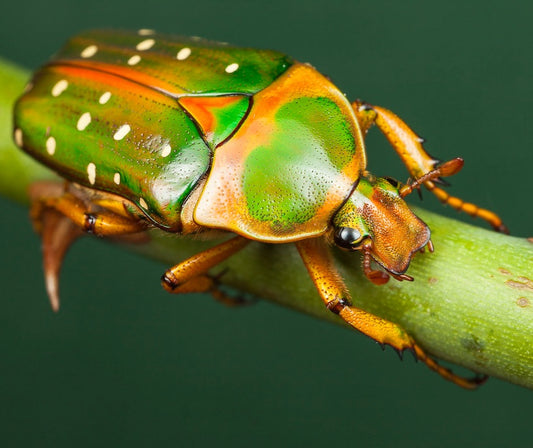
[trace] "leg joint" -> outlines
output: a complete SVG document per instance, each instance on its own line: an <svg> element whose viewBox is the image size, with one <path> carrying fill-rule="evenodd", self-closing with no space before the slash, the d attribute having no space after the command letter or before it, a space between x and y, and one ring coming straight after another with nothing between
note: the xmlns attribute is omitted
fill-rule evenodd
<svg viewBox="0 0 533 448"><path fill-rule="evenodd" d="M330 302L329 301L326 305L327 309L331 311L336 314L339 314L341 310L347 306L351 306L351 305L350 301L346 298L336 298Z"/></svg>
<svg viewBox="0 0 533 448"><path fill-rule="evenodd" d="M84 215L84 230L88 233L92 234L95 233L95 228L97 220L97 218L94 214L86 213Z"/></svg>
<svg viewBox="0 0 533 448"><path fill-rule="evenodd" d="M161 280L164 289L170 292L174 291L180 285L179 283L173 274L170 270L168 270L162 275Z"/></svg>

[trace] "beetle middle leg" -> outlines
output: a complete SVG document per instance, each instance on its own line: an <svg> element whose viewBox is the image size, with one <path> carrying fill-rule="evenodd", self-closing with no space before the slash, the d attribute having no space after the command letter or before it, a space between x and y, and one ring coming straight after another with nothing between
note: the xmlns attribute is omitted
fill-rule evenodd
<svg viewBox="0 0 533 448"><path fill-rule="evenodd" d="M402 160L412 177L417 180L436 168L440 161L430 156L423 147L424 139L420 137L400 118L392 112L384 108L364 103L358 100L354 102L352 106L365 135L373 123L377 126L387 139ZM509 233L507 228L498 215L491 211L450 195L437 185L441 179L424 181L424 185L442 202L449 205L458 211L462 211L474 217L479 217L485 220L498 232Z"/></svg>
<svg viewBox="0 0 533 448"><path fill-rule="evenodd" d="M212 294L216 300L228 305L237 305L244 304L247 302L236 298L229 297L218 288L216 278L207 274L208 271L245 247L251 241L243 237L237 236L197 254L169 269L162 276L162 285L167 292L176 293L191 293L208 292Z"/></svg>
<svg viewBox="0 0 533 448"><path fill-rule="evenodd" d="M296 245L313 282L319 294L327 308L338 315L346 322L354 328L373 339L382 345L387 344L400 353L407 349L412 351L419 360L446 379L460 386L470 389L476 388L486 380L486 376L478 376L471 378L464 378L457 375L448 369L438 364L435 360L428 356L422 348L398 325L353 306L351 303L348 291L340 275L335 267L330 253L325 241L320 238L297 241Z"/></svg>

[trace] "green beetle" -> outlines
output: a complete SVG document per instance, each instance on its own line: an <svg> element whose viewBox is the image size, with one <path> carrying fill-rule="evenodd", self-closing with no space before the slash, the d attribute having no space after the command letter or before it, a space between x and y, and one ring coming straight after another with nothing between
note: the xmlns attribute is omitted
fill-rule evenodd
<svg viewBox="0 0 533 448"><path fill-rule="evenodd" d="M460 158L441 164L424 151L421 139L399 118L388 110L356 101L351 105L335 85L311 66L274 51L239 48L200 39L160 35L148 29L135 32L95 31L74 36L48 64L38 71L15 107L14 139L18 146L65 178L66 184L40 183L32 186L32 220L42 239L47 290L54 310L59 308L58 275L64 252L83 231L102 236L140 234L153 226L184 235L226 233L237 235L167 270L162 279L163 287L173 293L211 291L217 298L222 296L208 270L253 241L295 244L326 307L365 334L400 351L410 349L432 369L463 387L476 387L483 378L463 379L435 363L401 327L352 306L345 286L331 260L328 244L363 252L363 269L369 280L382 285L392 276L398 280L413 280L405 274L414 253L431 246L429 229L409 208L402 198L423 184L441 200L466 213L484 218L497 230L506 231L498 215L450 196L437 185L441 177L453 175L463 166ZM389 178L376 178L366 171L364 136L374 123L382 130L416 181L405 186ZM373 260L383 269L373 268Z"/></svg>

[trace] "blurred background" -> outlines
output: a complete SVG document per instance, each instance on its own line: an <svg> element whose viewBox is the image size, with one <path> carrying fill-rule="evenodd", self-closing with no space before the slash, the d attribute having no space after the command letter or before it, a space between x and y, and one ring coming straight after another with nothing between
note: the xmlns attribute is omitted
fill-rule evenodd
<svg viewBox="0 0 533 448"><path fill-rule="evenodd" d="M39 244L23 208L0 198L1 212L0 293L3 308L0 318L0 442L4 447L167 446L317 446L321 445L458 447L531 446L533 392L495 379L476 392L463 391L407 358L402 364L391 350L383 352L368 339L345 329L264 302L238 310L225 308L206 296L175 297L162 292L158 280L165 267L94 239L84 238L69 254L62 274L62 310L56 316L49 309L42 280ZM11 3L0 15L0 55L27 68L36 69L71 35L88 28L154 28L163 32L201 36L240 45L281 50L327 74L351 99L359 98L392 109L428 140L427 150L443 160L462 155L466 161L465 169L452 179L452 193L498 212L516 236L532 236L531 185L532 148L531 141L533 64L531 54L533 3L521 1L445 1L272 0L114 1L27 0ZM369 170L405 180L406 172L376 130L368 138ZM423 207L467 221L426 193Z"/></svg>

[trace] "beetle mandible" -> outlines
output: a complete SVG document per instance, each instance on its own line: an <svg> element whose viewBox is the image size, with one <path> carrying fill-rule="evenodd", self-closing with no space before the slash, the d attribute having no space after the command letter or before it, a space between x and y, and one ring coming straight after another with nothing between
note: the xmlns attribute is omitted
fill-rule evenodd
<svg viewBox="0 0 533 448"><path fill-rule="evenodd" d="M413 255L426 247L432 251L429 228L409 208L403 198L423 185L450 206L486 220L498 231L507 231L498 215L449 195L441 188L442 178L457 173L464 163L459 157L442 164L423 149L423 141L398 117L387 109L357 101L350 103L334 84L311 66L274 51L240 48L201 39L159 35L148 29L135 32L93 31L74 36L52 60L38 71L15 107L14 139L18 146L62 176L67 183L40 183L33 185L31 214L36 230L41 234L47 291L54 311L59 308L58 275L64 253L75 238L85 232L101 236L118 236L141 233L153 227L184 235L209 234L224 231L235 236L166 270L161 283L168 292L211 292L217 297L223 296L209 270L253 241L269 243L294 243L325 306L362 333L401 352L407 349L445 378L467 388L477 387L485 378L461 378L438 364L399 326L353 306L346 287L331 259L329 245L362 252L364 274L374 284L384 284L391 276L398 280L414 280L405 273ZM364 136L374 124L382 131L407 168L413 181L405 184L371 175L366 169Z"/></svg>

